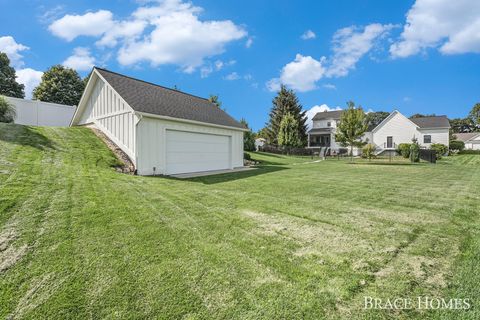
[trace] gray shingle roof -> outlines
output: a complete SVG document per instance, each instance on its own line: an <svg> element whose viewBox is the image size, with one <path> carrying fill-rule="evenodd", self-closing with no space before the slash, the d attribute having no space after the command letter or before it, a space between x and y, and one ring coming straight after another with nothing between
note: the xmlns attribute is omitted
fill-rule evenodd
<svg viewBox="0 0 480 320"><path fill-rule="evenodd" d="M448 118L445 116L429 116L431 117L426 117L410 118L411 121L421 128L449 128L450 124Z"/></svg>
<svg viewBox="0 0 480 320"><path fill-rule="evenodd" d="M308 134L327 134L332 132L334 130L331 128L314 128L310 130L309 129Z"/></svg>
<svg viewBox="0 0 480 320"><path fill-rule="evenodd" d="M343 113L343 110L337 110L333 111L328 111L318 112L313 118L313 120L318 120L335 119L337 120L341 118L341 114Z"/></svg>
<svg viewBox="0 0 480 320"><path fill-rule="evenodd" d="M473 132L471 133L454 133L456 140L459 140L465 142L475 137L480 135L480 133L478 132Z"/></svg>
<svg viewBox="0 0 480 320"><path fill-rule="evenodd" d="M157 115L202 122L244 129L245 127L222 110L206 99L178 91L116 73L96 67L95 68L124 100L136 111Z"/></svg>

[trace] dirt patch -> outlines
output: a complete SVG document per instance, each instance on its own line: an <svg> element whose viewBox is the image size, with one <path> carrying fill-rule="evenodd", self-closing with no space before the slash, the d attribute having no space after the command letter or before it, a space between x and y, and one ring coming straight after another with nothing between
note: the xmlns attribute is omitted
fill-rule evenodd
<svg viewBox="0 0 480 320"><path fill-rule="evenodd" d="M135 166L127 154L124 152L100 130L92 126L88 126L95 134L98 137L103 141L110 150L114 153L117 158L123 165L116 168L119 172L130 174L134 174L135 170Z"/></svg>
<svg viewBox="0 0 480 320"><path fill-rule="evenodd" d="M7 270L17 263L27 252L28 246L27 248L27 244L17 248L10 246L5 250L0 253L0 272L3 272Z"/></svg>

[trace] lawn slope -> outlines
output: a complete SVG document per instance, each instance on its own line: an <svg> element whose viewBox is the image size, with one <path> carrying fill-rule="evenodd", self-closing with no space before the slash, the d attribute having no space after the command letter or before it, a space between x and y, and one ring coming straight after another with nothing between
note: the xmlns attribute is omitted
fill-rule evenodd
<svg viewBox="0 0 480 320"><path fill-rule="evenodd" d="M421 317L479 319L480 269L480 165L475 156L460 156L443 160L436 165L367 165L339 160L314 162L310 159L252 153L253 157L263 162L257 170L185 180L157 177L142 177L120 174L111 168L118 164L114 156L92 132L85 128L40 128L0 124L0 318L84 318L288 319ZM364 296L384 298L420 296L472 299L473 308L467 311L389 310L363 310Z"/></svg>

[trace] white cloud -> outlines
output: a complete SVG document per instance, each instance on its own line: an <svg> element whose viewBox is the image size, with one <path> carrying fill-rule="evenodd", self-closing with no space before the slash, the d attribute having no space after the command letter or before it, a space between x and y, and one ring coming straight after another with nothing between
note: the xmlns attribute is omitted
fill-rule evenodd
<svg viewBox="0 0 480 320"><path fill-rule="evenodd" d="M233 72L224 77L225 81L226 80L232 81L240 79L240 77L237 72Z"/></svg>
<svg viewBox="0 0 480 320"><path fill-rule="evenodd" d="M266 84L269 91L277 91L282 84L301 92L309 91L317 88L316 82L325 77L342 77L347 75L349 71L355 68L357 62L374 47L376 40L386 35L394 26L392 25L371 24L362 29L354 26L341 29L336 32L333 37L333 56L328 59L323 56L320 60L316 60L310 56L304 56L297 54L295 60L285 65L282 69L280 77L269 80Z"/></svg>
<svg viewBox="0 0 480 320"><path fill-rule="evenodd" d="M325 67L322 65L325 59L322 57L319 62L310 56L304 56L300 54L297 54L294 60L283 67L279 78L271 79L267 84L267 88L271 91L277 91L282 83L283 84L297 91L303 92L312 90L316 88L316 81L322 78L325 72Z"/></svg>
<svg viewBox="0 0 480 320"><path fill-rule="evenodd" d="M171 0L160 3L156 6L139 8L133 15L137 18L145 19L153 26L153 30L141 40L128 41L119 51L118 61L123 65L130 65L145 61L154 66L165 64L173 64L180 65L186 72L194 70L203 64L205 58L223 53L227 43L246 37L247 33L242 27L235 25L231 20L215 21L201 21L198 16L200 9L189 3L183 3L177 0Z"/></svg>
<svg viewBox="0 0 480 320"><path fill-rule="evenodd" d="M339 110L343 110L339 107L329 107L328 105L324 104L320 105L316 105L306 111L307 121L306 120L307 127L309 130L312 126L312 120L315 115L319 112L330 111Z"/></svg>
<svg viewBox="0 0 480 320"><path fill-rule="evenodd" d="M324 84L323 87L327 89L334 90L336 90L336 86L334 84L326 83L328 84Z"/></svg>
<svg viewBox="0 0 480 320"><path fill-rule="evenodd" d="M204 10L195 6L191 3L180 0L166 0L162 1L141 1L142 6L138 8L127 18L123 20L114 20L112 12L105 10L101 10L80 15L67 15L55 21L49 26L49 30L55 35L70 42L78 36L92 36L100 39L95 43L99 47L113 48L118 46L117 59L121 65L128 66L146 62L153 66L168 64L179 65L184 72L191 73L203 65L206 59L223 53L227 44L247 36L247 30L229 20L200 20L199 14ZM201 71L201 76L208 77L210 66L204 66Z"/></svg>
<svg viewBox="0 0 480 320"><path fill-rule="evenodd" d="M309 30L305 31L301 36L301 39L306 40L312 39L316 38L316 34L311 30Z"/></svg>
<svg viewBox="0 0 480 320"><path fill-rule="evenodd" d="M116 22L111 28L106 31L104 35L100 40L96 42L96 45L102 47L115 47L118 43L118 39L129 39L129 41L133 40L140 36L143 32L147 25L147 21L135 20L130 21L126 21Z"/></svg>
<svg viewBox="0 0 480 320"><path fill-rule="evenodd" d="M253 44L253 38L251 37L249 37L246 42L245 45L246 48L250 48Z"/></svg>
<svg viewBox="0 0 480 320"><path fill-rule="evenodd" d="M72 41L79 36L100 36L109 30L113 28L114 24L112 11L104 10L100 10L96 12L90 12L83 15L67 15L53 22L48 29L55 35L68 41Z"/></svg>
<svg viewBox="0 0 480 320"><path fill-rule="evenodd" d="M458 54L470 52L476 53L480 53L480 1L462 0L453 1L447 0L417 0L407 14L406 21L399 41L391 45L390 52L393 58L402 58L417 54L428 48L438 48L444 54Z"/></svg>
<svg viewBox="0 0 480 320"><path fill-rule="evenodd" d="M333 55L330 61L330 65L327 74L330 77L337 77L346 76L350 70L355 68L356 63L368 52L371 50L374 45L376 40L380 38L390 31L394 26L390 24L386 25L376 23L368 25L362 30L354 26L341 29L336 32L333 37Z"/></svg>
<svg viewBox="0 0 480 320"><path fill-rule="evenodd" d="M78 71L87 71L93 68L95 64L95 58L91 56L91 51L87 48L82 47L78 47L74 49L73 55L67 58L62 64L66 67L74 69Z"/></svg>
<svg viewBox="0 0 480 320"><path fill-rule="evenodd" d="M22 60L23 56L19 52L30 49L27 46L17 43L13 37L9 36L0 37L0 52L4 52L10 60L12 66L16 68L21 67L24 63Z"/></svg>
<svg viewBox="0 0 480 320"><path fill-rule="evenodd" d="M24 88L25 96L27 99L31 99L33 89L41 82L41 78L43 74L43 72L39 71L29 68L24 68L26 69L21 69L16 71L17 79L18 82L25 85L25 90Z"/></svg>

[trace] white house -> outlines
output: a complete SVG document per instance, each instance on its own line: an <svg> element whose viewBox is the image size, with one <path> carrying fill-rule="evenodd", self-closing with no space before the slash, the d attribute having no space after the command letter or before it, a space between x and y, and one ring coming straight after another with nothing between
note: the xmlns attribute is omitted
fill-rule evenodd
<svg viewBox="0 0 480 320"><path fill-rule="evenodd" d="M4 97L14 106L16 113L16 118L14 119L14 123L23 125L46 126L58 126L65 127L69 126L76 109L75 106L44 102L36 100L31 100L9 97Z"/></svg>
<svg viewBox="0 0 480 320"><path fill-rule="evenodd" d="M378 154L395 150L400 143L411 143L413 138L416 138L421 147L428 148L434 143L440 143L449 146L449 133L450 125L447 116L435 116L415 118L408 118L403 115L399 111L395 110L379 124L364 134L363 141L375 144ZM313 123L312 128L308 133L308 148L324 148L332 153L339 153L342 147L335 140L336 129L343 112L341 109L337 111L327 111L317 113L313 118ZM353 154L359 154L361 150L355 149Z"/></svg>
<svg viewBox="0 0 480 320"><path fill-rule="evenodd" d="M456 140L464 141L465 145L465 149L472 150L480 150L480 132L475 132L471 133L455 133Z"/></svg>
<svg viewBox="0 0 480 320"><path fill-rule="evenodd" d="M235 120L222 110L206 99L95 67L71 123L72 126L81 125L92 125L100 130L130 157L136 168L138 174L143 175L163 174L167 175L194 172L229 169L243 166L243 138L244 126Z"/></svg>

